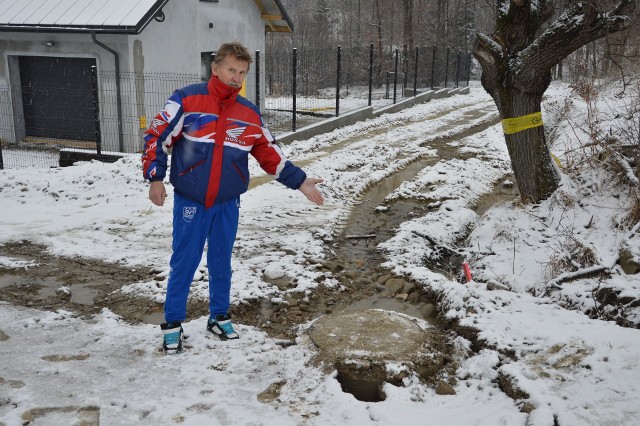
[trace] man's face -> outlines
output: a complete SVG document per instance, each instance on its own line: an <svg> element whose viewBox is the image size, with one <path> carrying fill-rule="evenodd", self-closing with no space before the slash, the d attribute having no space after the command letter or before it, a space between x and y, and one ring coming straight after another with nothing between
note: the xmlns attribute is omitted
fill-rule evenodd
<svg viewBox="0 0 640 426"><path fill-rule="evenodd" d="M212 63L212 73L220 79L224 83L230 86L237 88L241 87L244 80L245 80L249 67L249 63L241 60L232 55L228 55L220 64Z"/></svg>

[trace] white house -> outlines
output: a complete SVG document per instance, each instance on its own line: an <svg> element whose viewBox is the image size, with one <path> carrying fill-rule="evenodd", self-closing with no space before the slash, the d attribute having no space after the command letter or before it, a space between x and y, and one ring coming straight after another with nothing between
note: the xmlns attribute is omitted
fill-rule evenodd
<svg viewBox="0 0 640 426"><path fill-rule="evenodd" d="M28 140L87 141L107 151L132 152L141 149L141 136L148 118L153 117L172 91L193 80L207 77L212 55L221 43L234 40L241 41L252 53L265 50L265 31L291 32L293 25L279 0L0 0L0 140L12 144ZM252 71L247 79L245 95L255 102L256 75Z"/></svg>

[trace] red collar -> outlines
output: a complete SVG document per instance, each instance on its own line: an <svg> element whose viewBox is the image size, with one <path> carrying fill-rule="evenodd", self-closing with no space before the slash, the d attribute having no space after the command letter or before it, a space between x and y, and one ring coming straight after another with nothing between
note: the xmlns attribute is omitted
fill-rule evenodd
<svg viewBox="0 0 640 426"><path fill-rule="evenodd" d="M224 83L216 76L212 75L210 80L208 84L208 88L211 95L218 100L223 109L235 103L237 95L241 89L230 86Z"/></svg>

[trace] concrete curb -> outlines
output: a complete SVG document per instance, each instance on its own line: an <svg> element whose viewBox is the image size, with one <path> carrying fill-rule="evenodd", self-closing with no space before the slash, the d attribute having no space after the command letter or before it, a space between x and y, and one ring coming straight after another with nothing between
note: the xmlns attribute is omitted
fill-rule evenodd
<svg viewBox="0 0 640 426"><path fill-rule="evenodd" d="M404 99L394 104L390 105L374 110L373 107L369 106L348 112L338 117L329 119L303 127L294 132L288 132L277 135L276 140L278 143L286 145L296 140L303 140L332 131L338 128L353 124L371 118L375 118L387 113L394 113L421 103L427 102L433 99L440 99L459 94L469 94L469 86L450 89L429 90L422 92L415 96Z"/></svg>

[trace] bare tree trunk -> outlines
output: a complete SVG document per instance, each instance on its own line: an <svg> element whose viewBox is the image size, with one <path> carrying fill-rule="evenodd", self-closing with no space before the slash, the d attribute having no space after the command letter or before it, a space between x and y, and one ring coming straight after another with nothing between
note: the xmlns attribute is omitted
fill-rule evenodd
<svg viewBox="0 0 640 426"><path fill-rule="evenodd" d="M447 26L446 17L447 13L448 1L446 0L437 0L436 7L436 40L440 43L446 45L447 36L446 32Z"/></svg>
<svg viewBox="0 0 640 426"><path fill-rule="evenodd" d="M630 19L622 14L634 6L634 0L621 0L619 4L606 14L600 13L593 5L586 2L576 2L539 36L540 27L553 15L554 2L550 0L497 0L496 32L491 36L478 34L473 53L482 66L482 85L493 98L500 113L505 127L505 138L517 184L524 202L538 202L552 194L558 187L559 179L548 149L540 116L542 96L551 83L551 69L570 53L605 35L628 27ZM531 120L525 125L510 126L516 121Z"/></svg>
<svg viewBox="0 0 640 426"><path fill-rule="evenodd" d="M413 52L414 41L413 34L413 23L412 19L413 5L413 0L402 0L403 6L403 71L405 75L404 84L405 89L408 81L407 75L409 68L409 58L410 52Z"/></svg>
<svg viewBox="0 0 640 426"><path fill-rule="evenodd" d="M512 167L523 202L537 202L554 192L557 187L559 179L546 143L546 139L543 125L527 130L505 135L506 144L512 163ZM520 117L540 111L543 91L536 93L513 90L501 90L499 94L501 117Z"/></svg>
<svg viewBox="0 0 640 426"><path fill-rule="evenodd" d="M359 40L361 39L361 0L357 0L357 29L356 29L358 41Z"/></svg>
<svg viewBox="0 0 640 426"><path fill-rule="evenodd" d="M562 81L563 77L563 65L564 61L560 61L558 64L557 76L558 80Z"/></svg>
<svg viewBox="0 0 640 426"><path fill-rule="evenodd" d="M378 81L380 81L382 72L383 52L383 43L382 24L382 20L380 10L380 0L374 0L375 7L375 11L377 26L378 58L378 62L377 60L378 66L377 75Z"/></svg>
<svg viewBox="0 0 640 426"><path fill-rule="evenodd" d="M594 78L598 78L598 66L597 68L598 63L597 56L598 58L597 51L597 45L596 41L594 41L590 44L592 44L592 74Z"/></svg>

